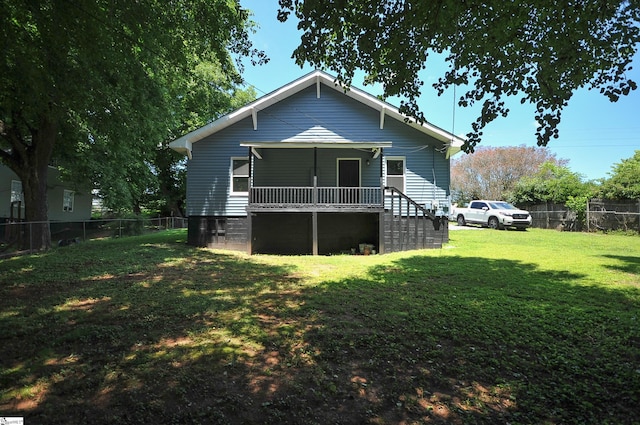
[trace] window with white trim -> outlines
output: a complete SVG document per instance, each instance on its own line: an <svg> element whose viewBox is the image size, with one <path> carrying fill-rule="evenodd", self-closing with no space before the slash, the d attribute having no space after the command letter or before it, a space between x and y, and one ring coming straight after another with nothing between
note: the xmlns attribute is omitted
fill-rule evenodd
<svg viewBox="0 0 640 425"><path fill-rule="evenodd" d="M24 203L24 196L21 181L13 180L11 182L11 195L10 202L15 202L19 201L23 203Z"/></svg>
<svg viewBox="0 0 640 425"><path fill-rule="evenodd" d="M394 187L400 191L405 192L405 157L386 157L386 187Z"/></svg>
<svg viewBox="0 0 640 425"><path fill-rule="evenodd" d="M249 157L236 157L231 159L231 174L230 178L231 184L231 194L247 194L249 187Z"/></svg>
<svg viewBox="0 0 640 425"><path fill-rule="evenodd" d="M74 191L68 190L65 189L63 195L63 211L68 212L73 212L74 204L74 198L75 194Z"/></svg>

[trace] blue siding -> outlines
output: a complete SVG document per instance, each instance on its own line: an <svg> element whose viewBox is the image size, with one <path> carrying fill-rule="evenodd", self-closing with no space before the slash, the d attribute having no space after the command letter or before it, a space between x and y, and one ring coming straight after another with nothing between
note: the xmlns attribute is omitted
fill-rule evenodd
<svg viewBox="0 0 640 425"><path fill-rule="evenodd" d="M193 144L192 159L187 162L187 215L206 216L245 216L248 196L230 195L230 157L248 157L248 149L239 145L241 141L248 140L248 136L254 133L251 118L247 118L234 125L198 142Z"/></svg>
<svg viewBox="0 0 640 425"><path fill-rule="evenodd" d="M435 198L443 201L448 196L449 178L449 162L442 153L433 150L442 145L439 141L387 116L384 130L379 129L380 113L323 85L320 99L316 98L316 87L314 85L257 113L259 127L254 131L252 119L248 118L193 144L192 159L188 161L187 198L187 215L218 216L246 216L247 196L230 195L230 157L248 157L248 148L239 146L244 142L276 142L280 141L315 142L322 140L341 141L392 142L393 147L385 149L383 154L373 161L371 152L355 149L317 149L319 186L336 186L337 158L361 158L361 185L377 187L380 183L380 168L385 156L406 156L406 194L420 203ZM312 184L313 168L313 149L260 149L262 160L255 159L254 186L304 186ZM366 159L370 159L370 165L366 165Z"/></svg>
<svg viewBox="0 0 640 425"><path fill-rule="evenodd" d="M359 141L365 140L380 141L386 140L384 131L379 130L379 113L372 109L331 89L323 88L320 99L316 98L316 88L312 86L291 97L280 102L267 109L258 112L258 129L250 140L275 141L283 140L301 142L314 142L321 140Z"/></svg>
<svg viewBox="0 0 640 425"><path fill-rule="evenodd" d="M395 133L392 147L384 150L384 157L405 157L406 177L405 188L406 194L417 202L422 204L429 200L446 201L449 194L450 177L449 168L449 161L444 153L437 150L441 145L428 136L398 122L387 122L386 128Z"/></svg>

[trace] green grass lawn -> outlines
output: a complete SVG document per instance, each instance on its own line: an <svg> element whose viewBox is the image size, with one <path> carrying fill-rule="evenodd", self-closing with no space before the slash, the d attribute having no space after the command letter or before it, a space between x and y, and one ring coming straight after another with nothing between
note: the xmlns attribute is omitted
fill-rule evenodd
<svg viewBox="0 0 640 425"><path fill-rule="evenodd" d="M640 424L640 237L533 230L526 231L450 231L451 242L442 249L373 256L294 257L258 256L186 247L186 231L171 231L138 237L88 242L36 255L0 260L0 416L24 416L26 424L148 423L293 424L448 424Z"/></svg>

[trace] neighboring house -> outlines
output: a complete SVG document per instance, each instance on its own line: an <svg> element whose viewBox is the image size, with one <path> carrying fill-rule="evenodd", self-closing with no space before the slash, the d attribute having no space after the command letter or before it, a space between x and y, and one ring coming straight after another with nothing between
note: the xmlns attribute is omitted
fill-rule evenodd
<svg viewBox="0 0 640 425"><path fill-rule="evenodd" d="M381 253L420 248L438 247L449 240L447 217L449 200L450 156L460 151L463 140L435 126L408 121L396 108L356 88L346 90L335 84L332 76L320 71L315 71L279 89L172 142L170 148L187 155L187 189L188 241L191 245L245 249L250 253L315 254L348 253L366 246Z"/></svg>
<svg viewBox="0 0 640 425"><path fill-rule="evenodd" d="M58 169L49 166L48 173L48 190L47 194L48 206L48 216L50 221L79 221L91 219L92 196L90 191L78 191L74 185L60 181ZM22 183L16 174L4 164L0 164L0 220L5 221L10 219L17 220L24 220L25 216L23 197Z"/></svg>

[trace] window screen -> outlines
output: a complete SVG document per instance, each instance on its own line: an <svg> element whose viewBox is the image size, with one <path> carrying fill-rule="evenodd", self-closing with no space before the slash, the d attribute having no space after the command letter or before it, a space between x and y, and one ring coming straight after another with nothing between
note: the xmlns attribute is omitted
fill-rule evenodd
<svg viewBox="0 0 640 425"><path fill-rule="evenodd" d="M24 198L23 194L22 185L21 181L12 180L11 183L11 195L10 202L15 202L19 201L24 202Z"/></svg>
<svg viewBox="0 0 640 425"><path fill-rule="evenodd" d="M232 160L232 193L244 193L248 192L249 184L249 158L237 158Z"/></svg>
<svg viewBox="0 0 640 425"><path fill-rule="evenodd" d="M64 190L63 199L63 211L68 212L73 212L74 204L74 192L69 190Z"/></svg>
<svg viewBox="0 0 640 425"><path fill-rule="evenodd" d="M393 159L387 159L386 163L387 167L387 178L386 185L389 187L394 187L401 191L405 191L405 174L404 159L397 158Z"/></svg>

